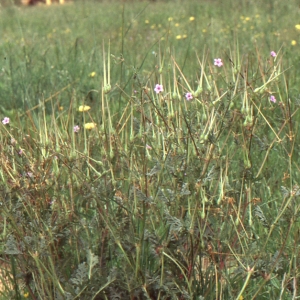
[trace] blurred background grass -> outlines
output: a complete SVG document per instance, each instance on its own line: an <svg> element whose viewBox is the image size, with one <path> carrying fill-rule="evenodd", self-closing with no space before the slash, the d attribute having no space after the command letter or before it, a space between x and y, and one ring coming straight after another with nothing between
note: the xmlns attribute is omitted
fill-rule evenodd
<svg viewBox="0 0 300 300"><path fill-rule="evenodd" d="M70 88L60 95L59 99L62 104L68 103L70 96L69 91L75 89L80 96L86 97L90 90L97 89L102 75L102 43L110 40L112 53L116 59L116 64L111 67L112 84L118 83L122 88L126 88L126 81L137 72L146 77L157 63L154 53L169 51L174 55L181 69L194 81L199 68L195 63L195 51L201 57L205 49L209 49L210 55L215 58L220 56L229 63L230 51L239 44L241 56L246 56L249 61L257 51L266 55L261 59L266 59L271 50L281 51L286 66L295 66L286 73L291 91L296 95L298 94L299 36L300 31L295 28L300 8L295 1L266 1L252 6L249 1L225 1L221 2L211 1L181 1L130 2L75 1L64 6L54 5L50 7L43 6L27 7L2 5L0 25L2 33L0 48L2 63L0 94L4 106L26 109L38 103L39 99L46 98L71 83ZM96 72L98 77L89 78L90 72ZM165 69L169 62L165 61ZM282 11L289 12L282 15ZM90 98L95 95L90 93Z"/></svg>

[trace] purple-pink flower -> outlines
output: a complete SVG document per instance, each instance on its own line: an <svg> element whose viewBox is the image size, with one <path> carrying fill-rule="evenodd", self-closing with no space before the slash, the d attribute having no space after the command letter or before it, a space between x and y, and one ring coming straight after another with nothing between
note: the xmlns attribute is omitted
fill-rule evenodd
<svg viewBox="0 0 300 300"><path fill-rule="evenodd" d="M221 58L217 58L215 59L214 60L214 65L218 66L219 67L223 66L223 62L222 62Z"/></svg>
<svg viewBox="0 0 300 300"><path fill-rule="evenodd" d="M73 127L73 131L76 133L79 132L80 128L77 124L76 126Z"/></svg>
<svg viewBox="0 0 300 300"><path fill-rule="evenodd" d="M272 57L276 57L277 55L275 51L271 51L270 54Z"/></svg>
<svg viewBox="0 0 300 300"><path fill-rule="evenodd" d="M156 85L154 89L154 91L158 94L161 92L163 92L163 85L157 84Z"/></svg>
<svg viewBox="0 0 300 300"><path fill-rule="evenodd" d="M186 92L185 98L186 96L186 100L188 100L188 101L193 99L193 97L192 93L188 92L187 94Z"/></svg>
<svg viewBox="0 0 300 300"><path fill-rule="evenodd" d="M8 117L5 117L2 121L2 122L4 125L9 124L10 120Z"/></svg>
<svg viewBox="0 0 300 300"><path fill-rule="evenodd" d="M270 101L274 103L276 103L276 99L275 96L271 95L270 97Z"/></svg>

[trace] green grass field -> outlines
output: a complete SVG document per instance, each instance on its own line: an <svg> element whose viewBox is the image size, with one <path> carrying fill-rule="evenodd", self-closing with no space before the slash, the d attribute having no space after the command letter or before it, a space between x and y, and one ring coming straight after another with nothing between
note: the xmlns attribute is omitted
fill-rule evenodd
<svg viewBox="0 0 300 300"><path fill-rule="evenodd" d="M238 0L218 1L87 1L78 1L62 5L24 7L12 5L12 1L3 2L0 8L0 98L0 138L1 280L0 299L68 300L115 299L193 299L197 300L258 299L300 299L299 213L300 203L299 109L300 105L299 4L295 1L265 1L261 4Z"/></svg>

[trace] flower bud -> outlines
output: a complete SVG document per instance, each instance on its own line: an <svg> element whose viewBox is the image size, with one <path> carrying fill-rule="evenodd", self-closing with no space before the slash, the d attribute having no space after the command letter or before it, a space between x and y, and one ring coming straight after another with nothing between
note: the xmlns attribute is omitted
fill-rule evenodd
<svg viewBox="0 0 300 300"><path fill-rule="evenodd" d="M180 98L178 94L176 93L178 92L173 92L172 97L173 100L178 100Z"/></svg>
<svg viewBox="0 0 300 300"><path fill-rule="evenodd" d="M111 86L112 85L108 84L104 86L103 89L104 93L106 94L110 92L111 90Z"/></svg>

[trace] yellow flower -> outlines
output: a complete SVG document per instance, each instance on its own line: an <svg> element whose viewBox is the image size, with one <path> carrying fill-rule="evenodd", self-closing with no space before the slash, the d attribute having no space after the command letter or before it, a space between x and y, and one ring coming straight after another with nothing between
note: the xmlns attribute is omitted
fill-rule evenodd
<svg viewBox="0 0 300 300"><path fill-rule="evenodd" d="M300 24L296 24L295 27L297 30L300 30Z"/></svg>
<svg viewBox="0 0 300 300"><path fill-rule="evenodd" d="M25 292L27 293L24 293L23 297L24 295L24 298L28 298L29 296L29 292Z"/></svg>
<svg viewBox="0 0 300 300"><path fill-rule="evenodd" d="M292 40L291 43L291 45L295 46L297 43L295 40Z"/></svg>
<svg viewBox="0 0 300 300"><path fill-rule="evenodd" d="M95 73L94 71L90 73L89 76L90 77L92 78L96 76L96 71Z"/></svg>
<svg viewBox="0 0 300 300"><path fill-rule="evenodd" d="M242 296L243 295L239 296L239 300L243 300L245 298Z"/></svg>
<svg viewBox="0 0 300 300"><path fill-rule="evenodd" d="M170 16L168 19L169 22L173 20L172 16L171 18Z"/></svg>
<svg viewBox="0 0 300 300"><path fill-rule="evenodd" d="M176 38L177 40L182 39L182 36L181 35L177 35Z"/></svg>
<svg viewBox="0 0 300 300"><path fill-rule="evenodd" d="M182 37L183 39L187 38L187 35L185 33Z"/></svg>
<svg viewBox="0 0 300 300"><path fill-rule="evenodd" d="M176 22L175 27L179 27L180 25L181 24L177 23Z"/></svg>
<svg viewBox="0 0 300 300"><path fill-rule="evenodd" d="M79 112L84 112L90 110L91 107L86 105L83 105L79 106L79 110L78 108Z"/></svg>
<svg viewBox="0 0 300 300"><path fill-rule="evenodd" d="M189 19L190 21L194 21L195 19L194 15L193 17L192 15Z"/></svg>
<svg viewBox="0 0 300 300"><path fill-rule="evenodd" d="M149 20L145 20L145 24L149 24Z"/></svg>
<svg viewBox="0 0 300 300"><path fill-rule="evenodd" d="M207 29L202 29L202 32L205 33L207 32Z"/></svg>
<svg viewBox="0 0 300 300"><path fill-rule="evenodd" d="M85 129L88 130L94 129L96 126L96 124L92 122L88 123L85 123L84 126Z"/></svg>

